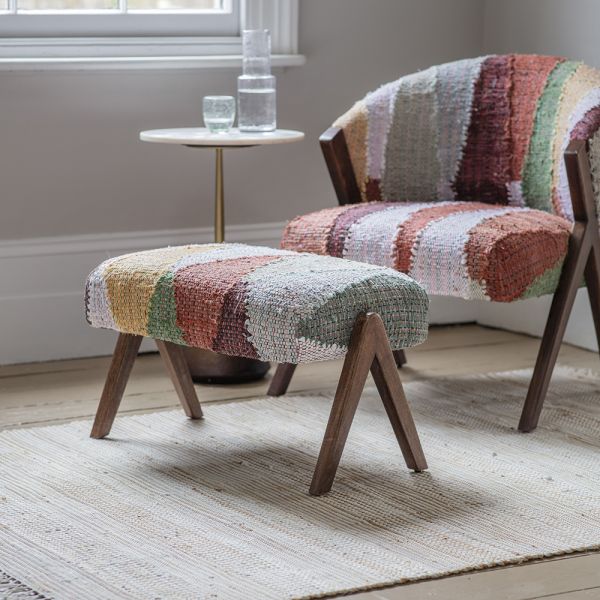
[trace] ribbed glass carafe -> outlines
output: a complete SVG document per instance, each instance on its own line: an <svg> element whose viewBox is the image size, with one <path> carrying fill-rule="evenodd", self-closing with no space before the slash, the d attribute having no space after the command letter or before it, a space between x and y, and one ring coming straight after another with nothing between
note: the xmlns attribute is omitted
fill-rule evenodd
<svg viewBox="0 0 600 600"><path fill-rule="evenodd" d="M238 79L238 126L241 131L252 132L268 132L276 129L276 97L275 78L271 73L271 40L269 30L243 30L243 73Z"/></svg>

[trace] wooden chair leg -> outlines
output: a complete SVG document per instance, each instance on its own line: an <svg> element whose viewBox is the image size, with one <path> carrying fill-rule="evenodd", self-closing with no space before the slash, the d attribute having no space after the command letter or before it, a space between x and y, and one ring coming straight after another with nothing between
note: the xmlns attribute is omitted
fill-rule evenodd
<svg viewBox="0 0 600 600"><path fill-rule="evenodd" d="M404 350L400 349L402 350L397 350L393 351L393 356L397 367L400 368L407 363L406 355L405 354Z"/></svg>
<svg viewBox="0 0 600 600"><path fill-rule="evenodd" d="M600 349L600 247L594 244L589 256L585 271L585 278L595 329L597 341Z"/></svg>
<svg viewBox="0 0 600 600"><path fill-rule="evenodd" d="M595 197L586 140L575 140L570 142L564 154L564 158L573 210L574 222L567 255L557 290L554 296L539 352L519 425L520 431L529 432L536 428L553 369L577 291L584 275L589 293L597 336L600 344L600 241Z"/></svg>
<svg viewBox="0 0 600 600"><path fill-rule="evenodd" d="M596 195L592 180L588 143L582 140L575 140L570 143L565 154L565 164L567 171L575 221L585 223L586 229L586 234L590 241L591 250L585 268L585 280L591 306L597 340L600 348L600 232L598 226L599 219L597 214Z"/></svg>
<svg viewBox="0 0 600 600"><path fill-rule="evenodd" d="M523 432L530 432L536 428L552 374L579 285L582 280L590 248L584 230L576 229L572 235L568 253L558 287L554 295L533 373L519 423L519 430Z"/></svg>
<svg viewBox="0 0 600 600"><path fill-rule="evenodd" d="M98 439L105 437L110 431L120 404L121 400L142 340L142 336L120 333L115 348L97 412L95 418L90 437Z"/></svg>
<svg viewBox="0 0 600 600"><path fill-rule="evenodd" d="M159 340L155 340L161 356L165 364L178 396L186 415L192 419L201 419L203 415L199 401L197 397L189 369L186 361L182 347L173 343Z"/></svg>
<svg viewBox="0 0 600 600"><path fill-rule="evenodd" d="M375 324L377 332L376 354L371 367L371 373L383 402L387 414L408 467L418 473L428 468L410 408L407 401L385 330L383 322L377 317L379 322Z"/></svg>
<svg viewBox="0 0 600 600"><path fill-rule="evenodd" d="M291 380L297 366L296 364L288 363L280 363L277 367L270 384L267 394L270 396L280 396L286 393Z"/></svg>
<svg viewBox="0 0 600 600"><path fill-rule="evenodd" d="M353 331L345 361L335 395L328 423L310 488L308 493L317 496L330 491L368 373L373 369L379 391L401 447L410 468L421 470L427 467L408 405L405 400L392 352L381 319L377 314L369 313L358 318Z"/></svg>

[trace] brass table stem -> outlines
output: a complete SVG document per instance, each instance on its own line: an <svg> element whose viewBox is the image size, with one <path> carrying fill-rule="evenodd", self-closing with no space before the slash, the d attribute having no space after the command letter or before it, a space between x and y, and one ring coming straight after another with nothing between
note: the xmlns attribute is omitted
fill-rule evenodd
<svg viewBox="0 0 600 600"><path fill-rule="evenodd" d="M224 242L225 236L224 213L224 188L223 165L223 148L217 147L216 150L215 188L215 201L214 230L215 242L220 243Z"/></svg>

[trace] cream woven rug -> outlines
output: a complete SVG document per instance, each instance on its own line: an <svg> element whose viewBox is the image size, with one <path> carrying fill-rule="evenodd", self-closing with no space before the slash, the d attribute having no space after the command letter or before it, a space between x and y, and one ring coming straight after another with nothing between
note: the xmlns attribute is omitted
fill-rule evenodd
<svg viewBox="0 0 600 600"><path fill-rule="evenodd" d="M304 598L362 589L600 546L600 380L584 373L562 369L555 374L541 425L535 434L522 435L513 430L530 373L518 372L406 384L430 467L429 473L414 475L406 469L375 390L365 390L332 493L319 499L306 495L332 396L311 394L205 406L205 421L190 422L178 411L117 418L111 440L89 440L89 422L0 433L0 572L0 594L61 600L104 599L271 599Z"/></svg>

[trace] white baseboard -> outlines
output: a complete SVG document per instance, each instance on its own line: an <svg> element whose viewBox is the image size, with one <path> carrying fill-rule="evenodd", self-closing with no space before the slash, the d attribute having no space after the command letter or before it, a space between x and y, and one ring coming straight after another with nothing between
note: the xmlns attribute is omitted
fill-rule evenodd
<svg viewBox="0 0 600 600"><path fill-rule="evenodd" d="M6 364L103 355L112 353L115 337L113 333L90 328L84 319L83 288L88 273L104 259L123 253L165 246L192 243L209 243L212 239L212 229L203 228L28 239L0 242L0 364ZM509 304L464 301L456 298L431 297L430 320L432 324L473 322L541 336L550 304L550 297ZM597 350L590 310L584 290L580 291L566 335L566 341L588 349ZM231 241L277 247L284 226L281 222L260 224L229 226L225 236ZM151 342L146 342L142 349L153 349Z"/></svg>

